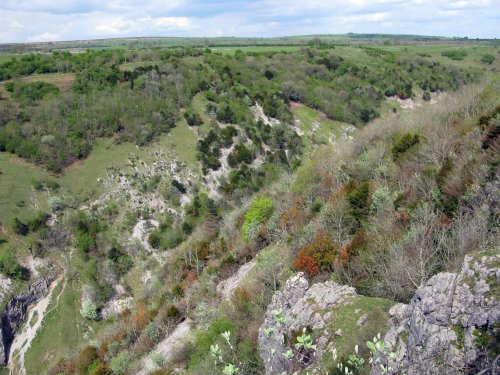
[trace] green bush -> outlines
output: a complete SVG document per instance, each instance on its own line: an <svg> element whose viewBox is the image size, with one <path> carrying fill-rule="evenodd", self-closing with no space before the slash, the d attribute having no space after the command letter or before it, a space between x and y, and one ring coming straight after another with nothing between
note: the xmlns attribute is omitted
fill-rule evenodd
<svg viewBox="0 0 500 375"><path fill-rule="evenodd" d="M464 50L450 50L448 51L444 51L440 54L443 54L441 55L447 57L453 60L458 60L456 61L462 60L467 56L467 52Z"/></svg>
<svg viewBox="0 0 500 375"><path fill-rule="evenodd" d="M160 231L156 230L155 230L151 232L148 237L148 242L151 247L155 249L159 248L161 240L161 236Z"/></svg>
<svg viewBox="0 0 500 375"><path fill-rule="evenodd" d="M14 254L12 249L11 249L0 252L0 272L5 275L9 277L14 279L27 280L29 277L29 271L25 268L20 265L17 260Z"/></svg>
<svg viewBox="0 0 500 375"><path fill-rule="evenodd" d="M91 320L97 320L98 318L96 305L93 302L89 301L85 301L80 312L82 316L86 319Z"/></svg>
<svg viewBox="0 0 500 375"><path fill-rule="evenodd" d="M392 148L392 154L395 160L397 160L403 156L407 152L415 146L419 144L420 140L419 134L408 132L395 137Z"/></svg>
<svg viewBox="0 0 500 375"><path fill-rule="evenodd" d="M263 224L272 214L274 207L273 201L269 198L264 196L258 196L252 204L247 212L243 223L241 229L242 236L244 240L248 241L250 232L252 228L259 224Z"/></svg>
<svg viewBox="0 0 500 375"><path fill-rule="evenodd" d="M487 54L483 55L480 61L487 64L491 65L495 60L495 56L491 54Z"/></svg>
<svg viewBox="0 0 500 375"><path fill-rule="evenodd" d="M216 343L220 340L222 333L228 331L234 334L236 327L234 323L229 320L225 318L219 318L212 323L206 332L200 332L196 335L195 352L191 355L189 363L189 369L195 369L199 364L203 363L204 359L210 355L210 346Z"/></svg>
<svg viewBox="0 0 500 375"><path fill-rule="evenodd" d="M110 367L114 374L118 375L127 374L132 361L130 353L126 351L122 351L116 356L111 359L110 363Z"/></svg>

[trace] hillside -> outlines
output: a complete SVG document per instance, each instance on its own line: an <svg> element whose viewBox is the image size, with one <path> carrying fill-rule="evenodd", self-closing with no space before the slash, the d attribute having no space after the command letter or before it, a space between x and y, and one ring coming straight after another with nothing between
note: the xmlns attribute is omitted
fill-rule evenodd
<svg viewBox="0 0 500 375"><path fill-rule="evenodd" d="M499 49L492 41L467 41L411 36L350 35L290 37L256 43L254 39L197 44L201 38L181 42L179 47L121 44L121 40L94 41L96 49L71 53L75 45L50 46L52 53L26 53L0 60L0 293L2 302L1 359L12 374L171 374L376 373L390 373L438 371L451 374L455 366L470 374L492 367L498 352L499 319L498 170L500 111ZM448 349L442 353L431 340L433 326ZM452 294L457 311L447 312L442 294ZM417 366L423 359L432 358L432 369ZM425 308L444 305L429 315ZM360 43L344 43L347 37Z"/></svg>

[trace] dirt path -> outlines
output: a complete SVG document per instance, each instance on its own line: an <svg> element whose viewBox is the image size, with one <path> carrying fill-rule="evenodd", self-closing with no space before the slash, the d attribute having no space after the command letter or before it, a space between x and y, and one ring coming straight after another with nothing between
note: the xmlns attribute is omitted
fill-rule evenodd
<svg viewBox="0 0 500 375"><path fill-rule="evenodd" d="M66 284L66 280L62 274L50 284L49 290L46 296L35 304L30 307L29 313L22 331L16 333L10 349L8 363L9 373L12 375L26 375L26 370L24 366L24 357L31 344L42 324L44 317L57 306L60 297ZM47 311L48 306L49 306L54 288L58 285L61 280L63 280L63 284L60 292L56 298L56 305L51 310ZM36 322L31 324L35 316Z"/></svg>

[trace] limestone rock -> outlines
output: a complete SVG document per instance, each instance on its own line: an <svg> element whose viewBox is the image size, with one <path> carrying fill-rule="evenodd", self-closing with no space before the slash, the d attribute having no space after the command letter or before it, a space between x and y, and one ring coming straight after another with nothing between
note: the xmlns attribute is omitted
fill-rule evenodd
<svg viewBox="0 0 500 375"><path fill-rule="evenodd" d="M319 330L324 329L332 318L332 314L328 311L353 299L356 295L355 290L348 286L343 286L331 281L310 286L302 272L288 279L282 291L276 293L267 309L264 322L259 331L259 350L265 365L266 374L292 373L292 362L283 355L294 344L286 342L295 334L299 333L306 327L312 330ZM327 349L329 339L326 335L321 337L315 343L317 347L315 355L321 356Z"/></svg>
<svg viewBox="0 0 500 375"><path fill-rule="evenodd" d="M28 291L24 293L16 295L9 301L1 317L0 344L0 364L6 364L8 358L11 345L16 331L22 325L26 318L29 306L42 298L48 293L50 284L54 277L48 277L38 280L29 286Z"/></svg>
<svg viewBox="0 0 500 375"><path fill-rule="evenodd" d="M464 265L460 273L441 273L431 278L424 286L417 290L409 305L397 304L390 311L389 328L383 339L388 351L396 352L395 360L387 360L383 355L380 359L391 367L391 374L401 373L403 371L409 375L433 373L446 374L457 374L460 369L464 369L465 373L475 373L488 366L491 360L476 344L478 332L485 333L497 328L500 321L500 306L498 298L498 287L500 279L500 254L474 259L471 255L465 258ZM380 374L380 367L374 366L371 374Z"/></svg>

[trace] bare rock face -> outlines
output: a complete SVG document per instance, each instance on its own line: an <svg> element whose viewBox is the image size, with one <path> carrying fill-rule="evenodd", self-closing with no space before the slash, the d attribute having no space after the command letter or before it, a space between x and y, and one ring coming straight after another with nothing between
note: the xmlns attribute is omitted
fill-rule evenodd
<svg viewBox="0 0 500 375"><path fill-rule="evenodd" d="M5 310L1 316L0 345L0 363L5 365L8 358L11 345L16 331L22 325L26 318L29 306L42 298L48 293L50 284L53 278L44 278L36 281L30 285L27 292L20 294L14 296L8 303Z"/></svg>
<svg viewBox="0 0 500 375"><path fill-rule="evenodd" d="M500 331L500 308L499 299L500 265L500 254L490 256L483 256L477 259L467 255L461 273L441 273L431 278L426 285L417 290L409 305L399 304L390 309L389 328L384 338L387 351L396 352L396 358L391 360L382 355L382 361L389 365L391 374L401 373L414 374L442 374L475 373L490 366L493 359L491 353L495 344L498 350L498 339ZM372 374L380 374L381 369L377 366L372 369Z"/></svg>
<svg viewBox="0 0 500 375"><path fill-rule="evenodd" d="M331 281L310 286L302 272L288 279L282 291L276 293L267 309L264 322L259 331L259 350L265 365L266 374L294 373L293 363L283 354L295 344L289 339L300 333L305 328L316 330L324 329L332 318L331 309L350 301L357 295L353 287L343 286ZM326 349L329 340L326 336L321 338L315 343L317 347L315 355L321 356Z"/></svg>

